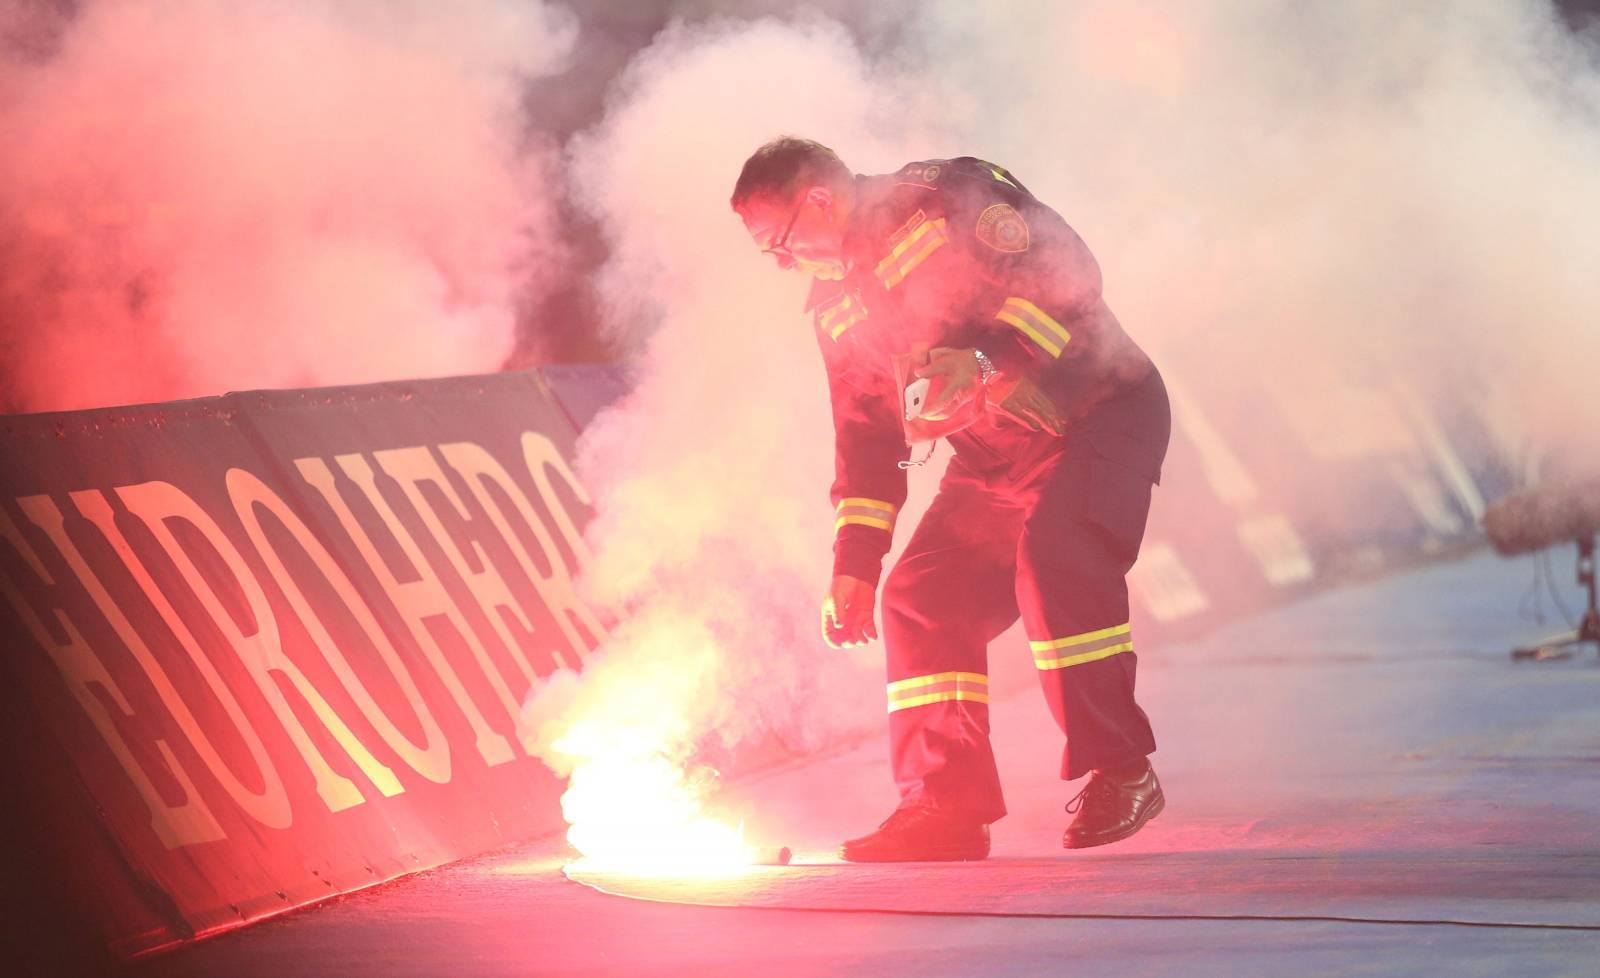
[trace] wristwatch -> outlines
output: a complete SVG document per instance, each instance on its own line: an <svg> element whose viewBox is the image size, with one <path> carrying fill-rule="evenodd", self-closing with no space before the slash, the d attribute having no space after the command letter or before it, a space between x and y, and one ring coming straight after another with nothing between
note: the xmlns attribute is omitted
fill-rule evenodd
<svg viewBox="0 0 1600 978"><path fill-rule="evenodd" d="M980 385L987 387L998 372L988 356L980 349L975 348L973 352L979 368Z"/></svg>

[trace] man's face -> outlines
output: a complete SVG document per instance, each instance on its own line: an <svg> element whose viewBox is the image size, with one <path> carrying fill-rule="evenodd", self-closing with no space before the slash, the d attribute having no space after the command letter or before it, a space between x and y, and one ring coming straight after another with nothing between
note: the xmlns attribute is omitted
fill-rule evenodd
<svg viewBox="0 0 1600 978"><path fill-rule="evenodd" d="M792 200L762 197L749 201L740 212L746 228L757 247L774 258L781 268L797 270L815 278L834 280L841 279L847 270L843 252L843 230L832 194L825 187L813 187Z"/></svg>

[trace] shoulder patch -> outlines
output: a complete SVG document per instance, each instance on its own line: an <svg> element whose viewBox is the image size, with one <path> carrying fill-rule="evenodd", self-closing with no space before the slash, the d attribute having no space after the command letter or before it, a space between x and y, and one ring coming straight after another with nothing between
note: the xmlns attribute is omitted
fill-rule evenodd
<svg viewBox="0 0 1600 978"><path fill-rule="evenodd" d="M1027 224L1020 214L1007 203L996 203L983 210L977 221L976 236L981 242L998 251L1005 253L1020 253L1028 250L1030 242Z"/></svg>

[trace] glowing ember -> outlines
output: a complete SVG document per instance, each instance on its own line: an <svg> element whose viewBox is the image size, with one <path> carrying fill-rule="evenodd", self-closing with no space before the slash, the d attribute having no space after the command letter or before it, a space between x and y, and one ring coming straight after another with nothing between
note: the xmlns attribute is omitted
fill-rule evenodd
<svg viewBox="0 0 1600 978"><path fill-rule="evenodd" d="M691 776L682 765L640 743L628 744L587 727L573 727L553 748L577 758L562 803L570 844L583 854L586 869L656 875L700 875L726 873L750 866L758 851L744 840L742 826L732 826L705 814L705 799L716 773L704 767Z"/></svg>

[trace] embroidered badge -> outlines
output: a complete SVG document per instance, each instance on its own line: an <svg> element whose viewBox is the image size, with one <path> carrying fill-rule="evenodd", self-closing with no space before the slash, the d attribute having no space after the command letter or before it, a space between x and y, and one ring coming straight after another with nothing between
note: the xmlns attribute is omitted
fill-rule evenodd
<svg viewBox="0 0 1600 978"><path fill-rule="evenodd" d="M889 242L891 248L904 239L925 221L926 217L924 210L918 209L901 227L890 235Z"/></svg>
<svg viewBox="0 0 1600 978"><path fill-rule="evenodd" d="M980 214L977 224L976 235L980 241L998 251L1006 253L1018 253L1026 251L1029 246L1029 234L1027 225L1021 215L1007 203L996 203L987 208Z"/></svg>

